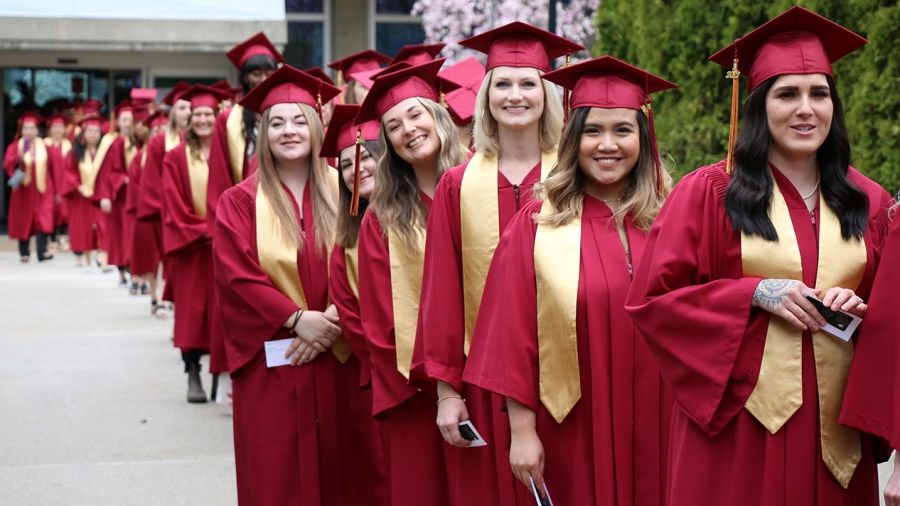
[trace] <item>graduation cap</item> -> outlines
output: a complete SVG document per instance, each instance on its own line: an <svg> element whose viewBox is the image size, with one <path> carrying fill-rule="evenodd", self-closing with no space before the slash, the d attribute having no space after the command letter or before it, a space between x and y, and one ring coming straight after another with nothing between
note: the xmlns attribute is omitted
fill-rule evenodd
<svg viewBox="0 0 900 506"><path fill-rule="evenodd" d="M78 124L82 129L82 130L88 126L92 126L93 125L103 128L103 123L104 119L96 112L92 112L86 114L78 120Z"/></svg>
<svg viewBox="0 0 900 506"><path fill-rule="evenodd" d="M359 113L359 121L380 120L387 111L400 102L410 97L420 97L438 101L438 96L435 86L435 79L444 59L439 59L422 64L408 67L392 72L381 74L376 77Z"/></svg>
<svg viewBox="0 0 900 506"><path fill-rule="evenodd" d="M47 127L51 126L55 124L59 124L65 126L67 122L66 118L60 114L51 115L47 121Z"/></svg>
<svg viewBox="0 0 900 506"><path fill-rule="evenodd" d="M664 178L662 165L657 148L649 94L677 87L676 84L607 54L587 61L544 74L543 78L572 91L570 102L572 108L589 107L612 109L622 108L647 111L652 155L657 171L657 191L661 196L664 192Z"/></svg>
<svg viewBox="0 0 900 506"><path fill-rule="evenodd" d="M429 62L435 59L440 53L446 44L441 43L435 44L420 44L404 45L397 53L390 62L389 65L393 65L400 62L405 62L411 65L416 65Z"/></svg>
<svg viewBox="0 0 900 506"><path fill-rule="evenodd" d="M190 101L192 110L199 107L208 107L217 110L219 103L224 100L230 97L230 93L207 85L197 84L192 85L177 98L181 100Z"/></svg>
<svg viewBox="0 0 900 506"><path fill-rule="evenodd" d="M343 86L344 75L345 77L360 71L376 69L389 62L392 58L374 50L368 49L353 54L330 63L328 66L338 72L336 81L338 86Z"/></svg>
<svg viewBox="0 0 900 506"><path fill-rule="evenodd" d="M262 31L238 44L228 51L226 55L233 65L238 69L241 70L248 60L254 56L263 55L268 57L278 63L284 63L284 58Z"/></svg>
<svg viewBox="0 0 900 506"><path fill-rule="evenodd" d="M456 124L460 126L468 125L472 120L478 92L487 70L477 58L471 57L441 70L437 77L437 85L443 102L448 109Z"/></svg>
<svg viewBox="0 0 900 506"><path fill-rule="evenodd" d="M41 125L43 123L44 119L40 113L33 111L25 111L19 118L19 125L31 124L37 126Z"/></svg>
<svg viewBox="0 0 900 506"><path fill-rule="evenodd" d="M155 101L157 96L157 90L154 88L132 88L130 92L130 97L133 103L137 104L146 103L151 103Z"/></svg>
<svg viewBox="0 0 900 506"><path fill-rule="evenodd" d="M831 64L866 44L866 39L844 27L803 7L795 6L741 37L711 56L710 60L731 70L725 75L732 80L732 106L726 167L728 173L732 173L734 145L736 138L739 88L738 79L741 74L748 75L748 86L751 91L771 77L789 74L823 74L833 76Z"/></svg>
<svg viewBox="0 0 900 506"><path fill-rule="evenodd" d="M158 126L163 125L168 123L168 112L161 110L157 110L150 116L149 123L152 128Z"/></svg>
<svg viewBox="0 0 900 506"><path fill-rule="evenodd" d="M332 85L336 84L334 81L321 67L315 66L302 70L302 71L317 78L322 81Z"/></svg>
<svg viewBox="0 0 900 506"><path fill-rule="evenodd" d="M134 107L132 103L128 100L123 100L116 105L114 109L114 115L117 117L126 112L132 112Z"/></svg>
<svg viewBox="0 0 900 506"><path fill-rule="evenodd" d="M274 105L282 103L302 103L315 107L321 114L321 105L331 100L340 93L340 89L325 82L313 76L288 65L284 65L255 87L240 101L241 105L257 112L262 112Z"/></svg>
<svg viewBox="0 0 900 506"><path fill-rule="evenodd" d="M551 62L555 59L585 49L583 46L550 32L520 21L515 21L460 41L460 45L488 54L486 69L490 70L499 66L524 67L536 68L545 72L551 71Z"/></svg>
<svg viewBox="0 0 900 506"><path fill-rule="evenodd" d="M148 124L151 114L150 108L145 105L137 105L132 108L133 118L135 123L140 122Z"/></svg>
<svg viewBox="0 0 900 506"><path fill-rule="evenodd" d="M352 146L356 145L355 160L355 171L350 210L350 215L355 217L358 213L359 193L359 179L361 146L364 141L378 140L380 131L380 123L376 120L367 121L361 124L357 122L360 105L352 104L337 104L334 109L330 123L323 141L320 155L324 156L338 158L341 151Z"/></svg>
<svg viewBox="0 0 900 506"><path fill-rule="evenodd" d="M180 81L175 84L167 94L163 97L162 102L167 105L174 106L175 102L181 98L181 94L185 92L191 85L184 81Z"/></svg>

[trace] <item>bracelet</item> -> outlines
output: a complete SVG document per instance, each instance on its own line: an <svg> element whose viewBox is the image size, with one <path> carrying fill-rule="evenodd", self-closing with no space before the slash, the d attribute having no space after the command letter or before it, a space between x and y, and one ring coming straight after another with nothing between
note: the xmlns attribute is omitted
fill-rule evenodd
<svg viewBox="0 0 900 506"><path fill-rule="evenodd" d="M301 308L297 313L296 311L293 321L290 325L290 328L293 330L296 326L302 316L303 312L305 312Z"/></svg>
<svg viewBox="0 0 900 506"><path fill-rule="evenodd" d="M464 398L458 395L447 395L445 396L439 397L436 404L439 405L442 401L453 398L454 399L459 399L465 402Z"/></svg>

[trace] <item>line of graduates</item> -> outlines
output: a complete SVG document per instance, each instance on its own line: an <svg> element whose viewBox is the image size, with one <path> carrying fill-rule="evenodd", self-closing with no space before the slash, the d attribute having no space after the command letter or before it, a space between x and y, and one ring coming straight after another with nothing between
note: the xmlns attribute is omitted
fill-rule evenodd
<svg viewBox="0 0 900 506"><path fill-rule="evenodd" d="M674 189L657 149L650 95L677 85L608 54L553 70L553 61L584 49L578 44L518 21L459 42L487 56L485 66L473 58L445 68L438 45L407 47L392 60L370 50L336 61L337 84L320 70L290 68L262 33L236 46L228 55L240 71L243 96L235 106L219 111L229 93L199 84L184 88L170 101L189 110L184 125L150 139L139 191L158 190L156 215L136 213L159 229L169 291L176 302L175 340L190 374L188 400L207 400L199 384L199 356L210 353L210 369L232 394L238 498L241 505L508 505L547 504L570 505L877 505L877 467L900 442L895 345L890 318L900 247L890 194L850 165L850 147L831 63L864 45L864 38L802 7L793 7L712 56L732 78L731 131L726 159L688 174ZM825 306L866 317L854 342L842 342L822 331L826 321L806 296L822 299ZM288 365L270 367L267 347L284 338ZM738 121L740 75L748 77L749 93ZM473 447L469 421L487 444Z"/></svg>

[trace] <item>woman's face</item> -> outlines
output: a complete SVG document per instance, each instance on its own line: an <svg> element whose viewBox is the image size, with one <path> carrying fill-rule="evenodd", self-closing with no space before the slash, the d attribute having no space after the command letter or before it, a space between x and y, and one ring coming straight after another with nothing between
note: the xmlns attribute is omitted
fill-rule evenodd
<svg viewBox="0 0 900 506"><path fill-rule="evenodd" d="M96 146L99 142L102 134L100 126L96 125L90 125L83 128L82 136L86 144L90 146Z"/></svg>
<svg viewBox="0 0 900 506"><path fill-rule="evenodd" d="M180 128L187 128L189 125L191 114L190 102L186 100L177 100L174 105L172 111L169 113L175 115L176 125Z"/></svg>
<svg viewBox="0 0 900 506"><path fill-rule="evenodd" d="M195 135L200 138L207 138L211 136L213 132L215 121L215 112L213 108L205 106L200 106L191 110L190 121L190 126Z"/></svg>
<svg viewBox="0 0 900 506"><path fill-rule="evenodd" d="M368 199L373 192L375 184L373 176L377 165L377 160L367 150L364 146L360 146L360 172L359 193L361 198ZM343 181L347 188L352 192L354 182L355 170L355 160L356 146L351 146L342 150L339 157L339 165Z"/></svg>
<svg viewBox="0 0 900 506"><path fill-rule="evenodd" d="M414 165L436 159L441 147L440 140L437 135L435 121L431 114L418 98L412 97L400 102L387 111L382 118L383 125L388 139L398 156L409 163Z"/></svg>
<svg viewBox="0 0 900 506"><path fill-rule="evenodd" d="M824 74L810 74L806 75L784 75L778 77L766 95L766 109L769 131L772 141L772 150L782 158L793 159L814 156L829 134L833 115L834 108L828 83Z"/></svg>
<svg viewBox="0 0 900 506"><path fill-rule="evenodd" d="M49 128L48 134L52 140L59 141L65 137L66 129L66 125L59 123L52 123Z"/></svg>
<svg viewBox="0 0 900 506"><path fill-rule="evenodd" d="M116 123L118 132L122 135L130 135L133 125L133 115L131 111L124 111L116 116Z"/></svg>
<svg viewBox="0 0 900 506"><path fill-rule="evenodd" d="M145 142L149 139L151 131L146 122L142 121L138 121L134 123L134 134L136 138L142 142Z"/></svg>
<svg viewBox="0 0 900 506"><path fill-rule="evenodd" d="M640 136L635 110L622 108L616 109L591 108L587 116L581 135L578 160L580 168L584 175L587 188L590 193L597 195L620 195L627 184L628 176L637 163L640 153Z"/></svg>
<svg viewBox="0 0 900 506"><path fill-rule="evenodd" d="M274 69L256 69L246 74L246 81L250 88L250 89L254 88L268 77L273 73L274 73Z"/></svg>
<svg viewBox="0 0 900 506"><path fill-rule="evenodd" d="M22 124L21 129L21 136L26 139L33 140L38 134L38 129L37 125L31 122L27 122Z"/></svg>
<svg viewBox="0 0 900 506"><path fill-rule="evenodd" d="M501 127L518 129L533 126L538 124L544 109L544 90L539 72L536 68L500 66L493 69L488 94L489 107L491 114Z"/></svg>
<svg viewBox="0 0 900 506"><path fill-rule="evenodd" d="M269 110L267 129L267 138L272 156L278 161L293 161L309 157L312 151L310 131L307 118L299 105L292 103L274 104Z"/></svg>

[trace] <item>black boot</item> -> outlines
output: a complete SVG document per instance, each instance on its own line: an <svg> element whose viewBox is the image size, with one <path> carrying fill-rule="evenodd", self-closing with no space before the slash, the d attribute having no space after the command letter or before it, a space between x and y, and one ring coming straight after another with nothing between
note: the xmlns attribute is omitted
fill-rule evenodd
<svg viewBox="0 0 900 506"><path fill-rule="evenodd" d="M200 371L200 363L193 363L189 365L188 374L188 380L187 401L190 403L207 403L207 397L202 385Z"/></svg>

